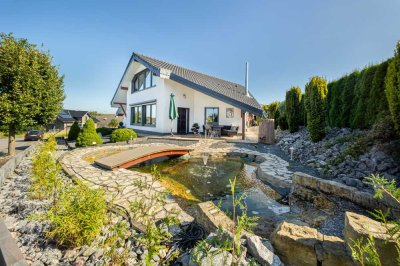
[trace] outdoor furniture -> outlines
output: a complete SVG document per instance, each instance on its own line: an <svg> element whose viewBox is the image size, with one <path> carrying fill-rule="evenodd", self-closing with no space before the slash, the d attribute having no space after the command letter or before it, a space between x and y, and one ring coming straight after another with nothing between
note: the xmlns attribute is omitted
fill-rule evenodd
<svg viewBox="0 0 400 266"><path fill-rule="evenodd" d="M211 126L212 128L212 134L216 137L220 137L221 135L223 126L215 125Z"/></svg>
<svg viewBox="0 0 400 266"><path fill-rule="evenodd" d="M237 136L239 127L237 126L223 126L222 131L222 135L229 136L227 137Z"/></svg>

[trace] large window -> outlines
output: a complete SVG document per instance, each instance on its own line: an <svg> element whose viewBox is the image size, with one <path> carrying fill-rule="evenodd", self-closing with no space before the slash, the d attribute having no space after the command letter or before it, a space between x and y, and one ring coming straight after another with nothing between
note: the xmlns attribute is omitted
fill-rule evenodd
<svg viewBox="0 0 400 266"><path fill-rule="evenodd" d="M132 80L131 89L131 93L145 89L155 86L155 77L150 70L146 69L136 74Z"/></svg>
<svg viewBox="0 0 400 266"><path fill-rule="evenodd" d="M156 124L156 104L154 103L150 103L152 104L147 104L139 105L131 107L131 125L151 126L155 126Z"/></svg>
<svg viewBox="0 0 400 266"><path fill-rule="evenodd" d="M205 110L205 120L206 124L211 124L218 125L219 121L219 108L217 107L206 107Z"/></svg>

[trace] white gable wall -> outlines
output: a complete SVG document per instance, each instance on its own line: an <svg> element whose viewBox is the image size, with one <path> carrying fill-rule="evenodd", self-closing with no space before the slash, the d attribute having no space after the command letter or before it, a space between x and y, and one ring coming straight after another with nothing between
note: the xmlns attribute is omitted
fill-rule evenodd
<svg viewBox="0 0 400 266"><path fill-rule="evenodd" d="M144 66L137 67L138 63L135 63L136 67L129 69L126 78L125 84L130 87L127 93L127 116L124 120L125 126L133 129L161 133L168 133L171 129L171 122L168 117L169 111L169 102L171 93L175 94L175 101L176 107L189 108L189 130L194 123L198 123L202 129L205 118L205 107L219 107L219 125L232 125L239 126L239 132L241 132L241 110L226 103L182 85L172 80L156 77L156 86L151 88L147 89L131 94L131 81L134 75L145 68ZM130 125L131 117L131 105L149 101L156 100L157 108L156 127L144 126ZM226 108L234 108L234 118L226 118ZM177 132L177 120L173 121L173 132Z"/></svg>

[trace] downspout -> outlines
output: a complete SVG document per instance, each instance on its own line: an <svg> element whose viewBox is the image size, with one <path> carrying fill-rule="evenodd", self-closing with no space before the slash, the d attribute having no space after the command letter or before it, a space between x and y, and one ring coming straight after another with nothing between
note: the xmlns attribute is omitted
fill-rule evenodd
<svg viewBox="0 0 400 266"><path fill-rule="evenodd" d="M247 120L248 113L246 112L242 112L242 140L245 140L246 136L245 135L246 130ZM246 62L245 75L245 95L248 97L250 97L248 85L248 62Z"/></svg>

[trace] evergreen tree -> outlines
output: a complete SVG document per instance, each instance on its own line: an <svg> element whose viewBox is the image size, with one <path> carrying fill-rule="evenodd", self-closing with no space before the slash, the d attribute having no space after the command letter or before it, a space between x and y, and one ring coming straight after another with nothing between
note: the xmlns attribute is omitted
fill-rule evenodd
<svg viewBox="0 0 400 266"><path fill-rule="evenodd" d="M71 141L76 140L80 132L80 128L77 121L75 121L72 125L69 131L68 136L68 140Z"/></svg>
<svg viewBox="0 0 400 266"><path fill-rule="evenodd" d="M298 87L293 87L287 91L286 94L286 102L285 100L286 110L287 122L289 130L292 133L298 131L300 123L301 123L301 89Z"/></svg>
<svg viewBox="0 0 400 266"><path fill-rule="evenodd" d="M103 143L102 138L97 134L94 121L90 118L86 121L86 122L78 136L76 142L76 146L80 147L91 146L101 144Z"/></svg>
<svg viewBox="0 0 400 266"><path fill-rule="evenodd" d="M27 39L18 39L9 34L0 33L0 129L7 129L9 137L8 155L15 155L15 133L24 130L28 127L42 126L46 125L55 120L62 108L62 104L65 97L63 89L63 76L59 75L57 67L52 64L52 58L49 53L38 49L35 45L29 43Z"/></svg>
<svg viewBox="0 0 400 266"><path fill-rule="evenodd" d="M372 83L377 67L373 65L374 66L369 66L362 71L362 76L357 82L355 89L355 99L354 103L355 111L352 121L352 127L355 128L364 129L368 128L367 117L367 113L366 115L367 109L368 99Z"/></svg>
<svg viewBox="0 0 400 266"><path fill-rule="evenodd" d="M321 77L316 76L311 78L309 82L306 84L305 91L306 98L305 103L306 103L307 119L307 125L311 139L314 142L320 141L326 135L325 128L327 124L326 118L327 96L327 83L325 79Z"/></svg>
<svg viewBox="0 0 400 266"><path fill-rule="evenodd" d="M386 88L385 90L389 108L391 116L395 126L397 132L400 133L400 40L397 44L393 60L389 64L385 80L385 84Z"/></svg>
<svg viewBox="0 0 400 266"><path fill-rule="evenodd" d="M368 98L366 114L367 124L368 128L371 128L376 121L381 117L388 113L388 104L385 92L385 78L390 60L387 60L377 66L370 88L371 88L369 94Z"/></svg>
<svg viewBox="0 0 400 266"><path fill-rule="evenodd" d="M355 71L348 75L343 83L343 87L344 86L342 91L341 92L341 100L342 104L341 109L341 114L339 123L340 127L350 127L350 123L352 115L353 106L353 102L355 86L359 77L360 73L359 71Z"/></svg>

